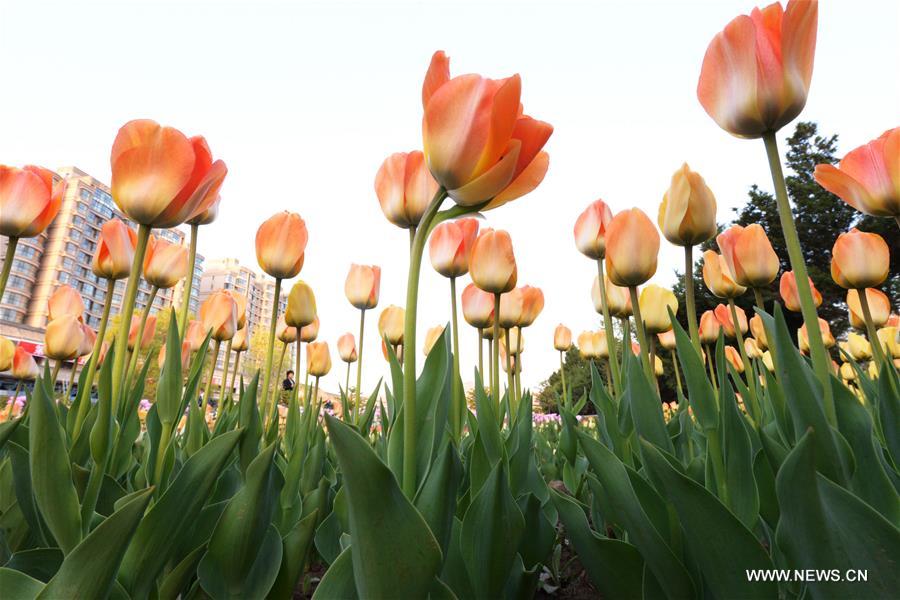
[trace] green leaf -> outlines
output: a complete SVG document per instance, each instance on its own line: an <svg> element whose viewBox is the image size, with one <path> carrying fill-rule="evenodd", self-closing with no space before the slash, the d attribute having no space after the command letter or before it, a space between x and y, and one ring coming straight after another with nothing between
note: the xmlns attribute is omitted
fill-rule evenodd
<svg viewBox="0 0 900 600"><path fill-rule="evenodd" d="M641 455L651 479L661 490L674 507L684 530L686 542L691 554L698 563L706 584L717 598L773 598L778 596L778 586L772 582L749 582L744 569L772 569L773 565L764 548L749 530L714 496L702 486L676 470L656 448L645 440L641 440ZM666 584L667 580L657 577L660 582Z"/></svg>
<svg viewBox="0 0 900 600"><path fill-rule="evenodd" d="M283 548L281 564L276 580L270 592L268 597L281 598L291 598L298 581L303 573L307 558L312 544L319 513L318 509L315 510L297 523L294 527L283 539Z"/></svg>
<svg viewBox="0 0 900 600"><path fill-rule="evenodd" d="M313 595L313 600L357 600L358 596L354 580L354 569L351 548L347 546L324 574Z"/></svg>
<svg viewBox="0 0 900 600"><path fill-rule="evenodd" d="M50 396L47 392L44 380L40 379L36 382L33 394L29 402L29 460L34 500L50 532L66 555L81 541L81 522L80 507L65 443L65 438Z"/></svg>
<svg viewBox="0 0 900 600"><path fill-rule="evenodd" d="M820 434L810 429L790 453L776 477L776 489L782 512L776 534L777 543L794 569L838 570L841 577L847 569L866 569L868 581L810 581L807 585L812 598L896 598L897 559L900 555L900 530L859 498L816 471L817 460L814 454L822 447L813 439Z"/></svg>
<svg viewBox="0 0 900 600"><path fill-rule="evenodd" d="M570 540L591 580L603 597L611 600L640 598L642 587L643 558L636 548L627 542L602 537L590 529L587 519L583 510L574 500L551 489L551 498L565 527L566 537Z"/></svg>
<svg viewBox="0 0 900 600"><path fill-rule="evenodd" d="M245 472L247 468L259 451L259 446L262 435L262 423L257 405L257 395L259 372L257 371L252 378L250 384L244 389L239 402L239 423L246 431L239 444L239 451L241 472Z"/></svg>
<svg viewBox="0 0 900 600"><path fill-rule="evenodd" d="M183 383L181 355L181 343L174 308L170 312L169 325L165 345L167 351L164 364L160 373L157 387L156 404L159 418L164 427L175 423L183 416L179 412L181 405L181 395Z"/></svg>
<svg viewBox="0 0 900 600"><path fill-rule="evenodd" d="M125 550L131 540L152 497L152 488L148 488L135 496L93 530L64 560L59 570L42 591L38 598L102 598L108 595L113 585Z"/></svg>
<svg viewBox="0 0 900 600"><path fill-rule="evenodd" d="M463 520L460 538L460 548L473 587L482 597L495 598L500 596L508 579L524 529L524 519L509 489L507 472L504 461L499 461L471 502Z"/></svg>
<svg viewBox="0 0 900 600"><path fill-rule="evenodd" d="M414 501L416 507L424 518L430 530L437 540L439 544L443 555L445 556L456 509L458 489L463 476L463 467L453 445L448 442L444 444L444 449L440 451L425 480L419 490Z"/></svg>
<svg viewBox="0 0 900 600"><path fill-rule="evenodd" d="M0 449L2 449L6 441L13 433L23 419L21 417L13 420L0 423Z"/></svg>
<svg viewBox="0 0 900 600"><path fill-rule="evenodd" d="M677 356L685 376L685 382L688 389L688 398L692 409L702 429L706 430L715 429L719 426L718 410L712 386L707 376L703 360L694 347L688 335L670 312L670 316L676 338Z"/></svg>
<svg viewBox="0 0 900 600"><path fill-rule="evenodd" d="M49 581L58 570L64 559L62 552L56 548L34 548L15 552L3 566L7 568L22 572L40 581L45 582Z"/></svg>
<svg viewBox="0 0 900 600"><path fill-rule="evenodd" d="M353 572L357 592L364 598L419 598L426 594L441 565L441 549L422 516L403 494L393 474L377 456L366 441L349 426L326 414L326 423L341 470L348 503L353 552L352 556ZM331 569L341 561L340 556Z"/></svg>
<svg viewBox="0 0 900 600"><path fill-rule="evenodd" d="M37 597L43 588L44 584L24 573L4 567L0 567L0 588L3 592L4 597L12 598L18 600L30 600Z"/></svg>
<svg viewBox="0 0 900 600"><path fill-rule="evenodd" d="M630 407L632 418L638 435L665 449L670 453L674 453L674 447L666 429L665 421L662 411L662 405L659 396L638 364L638 359L630 352L625 352L625 367L626 386L622 394L628 398L626 401Z"/></svg>
<svg viewBox="0 0 900 600"><path fill-rule="evenodd" d="M731 510L746 527L752 529L758 519L759 511L759 496L753 472L753 459L750 439L744 424L744 418L738 409L735 395L727 380L720 390L721 411L723 422L723 452L726 472L725 477L728 494L728 505Z"/></svg>

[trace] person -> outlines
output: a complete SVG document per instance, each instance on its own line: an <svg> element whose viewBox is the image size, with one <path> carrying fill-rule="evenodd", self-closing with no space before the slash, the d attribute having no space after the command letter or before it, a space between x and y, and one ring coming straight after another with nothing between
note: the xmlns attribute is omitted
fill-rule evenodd
<svg viewBox="0 0 900 600"><path fill-rule="evenodd" d="M288 370L286 374L286 378L282 381L282 387L283 391L293 391L295 383L294 382L294 370Z"/></svg>

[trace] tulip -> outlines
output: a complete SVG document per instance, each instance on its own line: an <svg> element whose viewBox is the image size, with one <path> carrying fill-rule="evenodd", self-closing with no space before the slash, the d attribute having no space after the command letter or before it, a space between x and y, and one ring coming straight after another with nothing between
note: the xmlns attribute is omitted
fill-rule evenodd
<svg viewBox="0 0 900 600"><path fill-rule="evenodd" d="M258 263L263 270L277 280L294 278L300 271L304 261L304 253L308 239L308 234L305 222L298 214L284 211L271 217L259 226L256 236L256 252Z"/></svg>
<svg viewBox="0 0 900 600"><path fill-rule="evenodd" d="M111 151L112 195L119 208L131 219L139 224L157 228L168 228L176 226L205 210L216 200L227 171L224 161L214 161L205 139L198 135L189 139L176 129L162 126L150 119L128 121L119 131Z"/></svg>
<svg viewBox="0 0 900 600"><path fill-rule="evenodd" d="M83 335L82 342L77 354L79 358L91 354L94 345L97 338L96 332L86 324L82 323L81 327Z"/></svg>
<svg viewBox="0 0 900 600"><path fill-rule="evenodd" d="M350 363L357 361L357 351L353 334L348 332L339 337L337 343L338 350L342 361Z"/></svg>
<svg viewBox="0 0 900 600"><path fill-rule="evenodd" d="M10 340L0 335L0 372L6 371L12 368L13 360L16 350L16 345Z"/></svg>
<svg viewBox="0 0 900 600"><path fill-rule="evenodd" d="M405 312L403 308L395 305L391 305L383 310L379 318L378 327L380 336L393 346L404 343L404 332Z"/></svg>
<svg viewBox="0 0 900 600"><path fill-rule="evenodd" d="M44 337L44 354L48 357L60 361L70 360L77 357L83 340L84 334L79 318L74 315L64 315L48 323Z"/></svg>
<svg viewBox="0 0 900 600"><path fill-rule="evenodd" d="M838 196L859 211L871 215L900 219L900 147L900 127L886 131L878 138L849 152L836 167L830 164L820 164L815 167L814 177L822 187Z"/></svg>
<svg viewBox="0 0 900 600"><path fill-rule="evenodd" d="M85 308L81 294L69 285L64 284L57 287L48 300L48 320L51 321L66 316L73 316L82 321Z"/></svg>
<svg viewBox="0 0 900 600"><path fill-rule="evenodd" d="M20 168L0 165L0 234L15 240L22 238L34 237L42 233L55 218L60 208L65 190L65 182L53 183L54 173L48 169L31 165Z"/></svg>
<svg viewBox="0 0 900 600"><path fill-rule="evenodd" d="M403 352L404 348L403 344L399 344L394 347L390 347L393 351L398 362L402 364L403 358ZM388 352L388 346L383 338L381 344L381 345L384 358L386 361L390 361L390 356Z"/></svg>
<svg viewBox="0 0 900 600"><path fill-rule="evenodd" d="M890 312L891 308L888 296L876 288L866 288L865 294L874 328L880 328L886 325L890 316ZM866 329L865 319L861 305L859 291L855 289L848 290L846 301L848 306L851 324L858 329Z"/></svg>
<svg viewBox="0 0 900 600"><path fill-rule="evenodd" d="M702 343L706 345L716 344L719 334L722 329L722 325L718 318L716 313L712 310L706 310L701 316L699 324L699 335ZM718 305L724 307L723 305Z"/></svg>
<svg viewBox="0 0 900 600"><path fill-rule="evenodd" d="M205 340L207 331L204 327L202 321L198 319L194 319L189 322L185 335L185 341L189 342L191 352L195 352L200 349L201 345Z"/></svg>
<svg viewBox="0 0 900 600"><path fill-rule="evenodd" d="M861 362L872 358L872 347L868 340L864 337L855 333L849 332L847 341L840 344L841 349L848 353L856 362Z"/></svg>
<svg viewBox="0 0 900 600"><path fill-rule="evenodd" d="M883 327L877 331L877 339L880 346L885 349L885 354L895 359L900 358L900 329L894 325L890 327Z"/></svg>
<svg viewBox="0 0 900 600"><path fill-rule="evenodd" d="M191 355L190 343L186 341L181 344L180 351L180 360L182 373L186 372L189 368ZM163 344L160 349L157 360L159 369L162 370L165 364L167 352L167 345Z"/></svg>
<svg viewBox="0 0 900 600"><path fill-rule="evenodd" d="M643 284L655 274L659 249L659 234L650 220L642 210L634 208L618 213L609 223L606 230L606 267L609 274L609 279L613 284L624 287L633 287Z"/></svg>
<svg viewBox="0 0 900 600"><path fill-rule="evenodd" d="M526 327L531 326L543 310L544 304L544 296L542 291L536 287L526 285L521 288L523 297L522 315L518 324L519 327Z"/></svg>
<svg viewBox="0 0 900 600"><path fill-rule="evenodd" d="M462 293L461 299L463 316L469 325L478 329L484 329L489 327L493 324L494 306L494 300L490 293L485 292L478 288L473 282L466 286Z"/></svg>
<svg viewBox="0 0 900 600"><path fill-rule="evenodd" d="M492 80L473 74L449 78L449 60L443 52L439 51L434 54L423 85L422 97L424 110L423 127L424 152L429 169L437 182L458 205L470 207L489 202L481 210L491 209L524 195L536 188L544 178L549 162L549 156L541 150L553 131L551 125L524 115L520 102L521 82L518 75L500 80Z"/></svg>
<svg viewBox="0 0 900 600"><path fill-rule="evenodd" d="M331 363L330 354L327 342L314 342L307 345L307 370L309 374L317 378L327 375L331 368Z"/></svg>
<svg viewBox="0 0 900 600"><path fill-rule="evenodd" d="M248 350L249 344L247 326L240 328L232 339L232 350L239 353Z"/></svg>
<svg viewBox="0 0 900 600"><path fill-rule="evenodd" d="M297 341L298 337L298 331L296 327L287 325L282 314L282 316L280 316L276 326L276 338L283 344L288 345Z"/></svg>
<svg viewBox="0 0 900 600"><path fill-rule="evenodd" d="M728 306L720 304L714 309L714 314L721 324L726 336L730 338L736 337L736 332L733 318ZM740 331L743 334L748 331L748 322L745 311L740 308L736 308L737 319Z"/></svg>
<svg viewBox="0 0 900 600"><path fill-rule="evenodd" d="M717 236L716 240L734 281L738 284L746 287L761 288L769 285L776 278L780 265L779 260L773 249L764 229L758 224L753 224L747 227L734 225Z"/></svg>
<svg viewBox="0 0 900 600"><path fill-rule="evenodd" d="M572 334L570 329L561 324L558 324L554 331L554 348L560 352L566 352L572 347Z"/></svg>
<svg viewBox="0 0 900 600"><path fill-rule="evenodd" d="M284 316L286 323L294 327L303 327L313 322L317 315L315 296L311 287L303 281L297 281L293 286L289 294L286 311Z"/></svg>
<svg viewBox="0 0 900 600"><path fill-rule="evenodd" d="M787 309L793 312L801 312L801 306L794 273L793 271L785 271L780 280L779 291ZM808 278L811 291L813 296L813 300L816 307L820 306L823 300L822 296L816 288L811 278Z"/></svg>
<svg viewBox="0 0 900 600"><path fill-rule="evenodd" d="M517 362L518 356L508 352L505 345L501 344L500 349L500 363L504 372L508 374L511 379L517 370ZM508 389L511 396L512 394L512 386Z"/></svg>
<svg viewBox="0 0 900 600"><path fill-rule="evenodd" d="M519 355L524 349L524 341L521 332L516 328L503 333L501 339L501 343L505 349L513 355Z"/></svg>
<svg viewBox="0 0 900 600"><path fill-rule="evenodd" d="M595 359L607 358L609 355L608 347L606 341L606 335L604 331L590 332L592 331L584 331L578 337L577 344L581 357L588 360Z"/></svg>
<svg viewBox="0 0 900 600"><path fill-rule="evenodd" d="M628 289L614 285L608 279L604 279L605 284L605 288L609 309L612 315L618 318L629 318L632 314L632 307ZM599 284L599 277L595 277L592 289L592 298L597 313L601 312L600 302L601 294Z"/></svg>
<svg viewBox="0 0 900 600"><path fill-rule="evenodd" d="M151 236L144 259L143 274L150 285L163 289L167 289L173 287L187 275L189 267L188 258L188 249L183 246L174 244L159 238L155 238Z"/></svg>
<svg viewBox="0 0 900 600"><path fill-rule="evenodd" d="M478 236L478 220L471 218L466 218L455 221L442 223L433 229L429 243L429 252L432 265L435 270L442 275L451 279L466 274L469 268L469 262L473 246Z"/></svg>
<svg viewBox="0 0 900 600"><path fill-rule="evenodd" d="M383 163L376 174L375 183L375 191L385 217L392 223L401 228L407 229L416 227L419 223L433 197L435 197L439 187L426 166L423 151L413 151L408 153L402 152L391 154Z"/></svg>
<svg viewBox="0 0 900 600"><path fill-rule="evenodd" d="M763 353L762 357L762 361L764 365L769 372L774 372L774 364L771 352L767 350Z"/></svg>
<svg viewBox="0 0 900 600"><path fill-rule="evenodd" d="M204 330L211 333L211 338L218 342L229 340L233 338L237 330L237 304L231 294L224 290L219 290L210 295L201 305L199 314Z"/></svg>
<svg viewBox="0 0 900 600"><path fill-rule="evenodd" d="M822 335L824 344L826 348L830 348L834 346L836 342L830 330L828 322L823 319L819 318L818 323L819 329ZM798 346L801 352L808 355L809 349L809 340L806 326L804 323L798 330Z"/></svg>
<svg viewBox="0 0 900 600"><path fill-rule="evenodd" d="M32 380L36 379L39 373L39 369L32 355L25 350L20 346L16 346L12 361L12 365L10 370L13 378L19 380Z"/></svg>
<svg viewBox="0 0 900 600"><path fill-rule="evenodd" d="M704 57L697 92L701 105L720 127L735 136L745 138L758 138L768 133L777 131L798 116L804 107L812 75L817 23L817 1L790 0L785 11L777 1L761 10L755 7L749 16L741 15L732 20L711 42Z"/></svg>
<svg viewBox="0 0 900 600"><path fill-rule="evenodd" d="M833 280L839 285L847 289L859 289L877 287L887 278L890 266L890 258L888 246L882 237L874 233L862 232L853 227L850 231L839 235L833 247L832 253L831 272Z"/></svg>
<svg viewBox="0 0 900 600"><path fill-rule="evenodd" d="M666 350L670 351L674 351L677 345L676 340L674 329L669 329L669 330L662 332L657 333L657 339L661 347Z"/></svg>
<svg viewBox="0 0 900 600"><path fill-rule="evenodd" d="M217 196L211 204L203 210L194 213L187 221L188 225L197 226L208 225L215 221L218 215L221 200L221 196Z"/></svg>
<svg viewBox="0 0 900 600"><path fill-rule="evenodd" d="M659 227L666 239L673 244L684 247L697 245L710 239L716 235L717 228L716 217L716 201L712 192L699 174L691 170L686 163L672 176L669 189L665 193L659 209L658 220Z"/></svg>
<svg viewBox="0 0 900 600"><path fill-rule="evenodd" d="M501 295L500 300L499 323L500 328L507 329L517 326L522 319L524 310L524 303L525 299L523 291L524 288L515 288L510 291Z"/></svg>
<svg viewBox="0 0 900 600"><path fill-rule="evenodd" d="M768 348L768 346L765 328L762 320L759 315L754 315L749 322L750 331L759 347L764 350Z"/></svg>
<svg viewBox="0 0 900 600"><path fill-rule="evenodd" d="M299 337L302 342L309 343L315 341L318 336L320 325L319 317L316 317L313 322L303 327L299 331Z"/></svg>
<svg viewBox="0 0 900 600"><path fill-rule="evenodd" d="M744 373L745 368L740 353L732 346L726 345L724 348L725 357L737 373Z"/></svg>
<svg viewBox="0 0 900 600"><path fill-rule="evenodd" d="M603 200L598 199L587 207L576 220L574 228L574 235L576 246L580 252L586 256L595 260L604 259L606 251L606 230L613 217L611 210Z"/></svg>
<svg viewBox="0 0 900 600"><path fill-rule="evenodd" d="M139 336L140 334L140 349L145 349L149 348L155 334L156 322L157 320L155 315L151 315L146 322L143 332L140 331L141 323L141 318L137 316L133 317L129 328L128 339L128 349L134 351Z"/></svg>
<svg viewBox="0 0 900 600"><path fill-rule="evenodd" d="M848 382L854 381L858 378L856 371L850 363L843 363L840 368L840 372L841 378Z"/></svg>
<svg viewBox="0 0 900 600"><path fill-rule="evenodd" d="M517 268L511 240L509 234L501 230L495 231L489 228L482 231L477 238L473 246L470 261L470 272L473 282L482 290L496 295L508 292L514 288L517 280Z"/></svg>
<svg viewBox="0 0 900 600"><path fill-rule="evenodd" d="M642 290L639 298L640 310L646 331L650 335L658 334L672 329L672 324L669 315L669 310L676 314L678 307L677 299L672 291L651 283Z"/></svg>
<svg viewBox="0 0 900 600"><path fill-rule="evenodd" d="M702 271L704 282L709 290L717 297L721 298L732 299L737 297L745 293L747 288L736 283L733 278L730 270L723 256L712 250L708 250L703 253L704 262Z"/></svg>
<svg viewBox="0 0 900 600"><path fill-rule="evenodd" d="M350 303L359 310L371 309L377 306L379 297L381 268L377 266L369 266L352 264L345 282L345 294Z"/></svg>
<svg viewBox="0 0 900 600"><path fill-rule="evenodd" d="M434 345L444 332L444 326L438 325L427 330L423 347L423 352L427 357Z"/></svg>
<svg viewBox="0 0 900 600"><path fill-rule="evenodd" d="M102 225L98 242L93 258L91 267L94 274L104 279L115 280L123 279L130 276L133 261L137 242L137 233L118 218L113 218Z"/></svg>
<svg viewBox="0 0 900 600"><path fill-rule="evenodd" d="M747 337L744 341L744 346L746 355L751 359L761 358L763 350L760 347L756 339Z"/></svg>

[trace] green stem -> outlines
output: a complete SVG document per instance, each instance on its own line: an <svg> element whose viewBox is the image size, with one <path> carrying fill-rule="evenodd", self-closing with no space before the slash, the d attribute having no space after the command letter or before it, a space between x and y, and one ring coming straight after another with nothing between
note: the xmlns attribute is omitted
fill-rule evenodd
<svg viewBox="0 0 900 600"><path fill-rule="evenodd" d="M506 341L506 361L507 383L507 402L511 407L511 404L514 400L513 379L514 375L512 371L511 347L510 328L504 328L504 333Z"/></svg>
<svg viewBox="0 0 900 600"><path fill-rule="evenodd" d="M221 344L221 340L216 340L214 347L214 352L209 370L204 392L202 413L205 419L206 409L209 405L209 398L211 391L211 386L216 367Z"/></svg>
<svg viewBox="0 0 900 600"><path fill-rule="evenodd" d="M482 384L484 379L483 356L483 328L477 328L478 344L478 354L479 376L482 378Z"/></svg>
<svg viewBox="0 0 900 600"><path fill-rule="evenodd" d="M274 374L271 393L273 406L272 414L273 416L277 415L277 407L279 400L278 388L280 375L282 371L284 359L287 348L287 343L282 343L282 347ZM268 432L274 419L270 419L265 430ZM295 375L295 382L296 380L296 373Z"/></svg>
<svg viewBox="0 0 900 600"><path fill-rule="evenodd" d="M791 265L794 273L804 321L807 328L810 352L814 369L823 389L823 406L830 424L836 427L836 415L829 373L830 367L821 332L818 327L818 319L799 239L791 211L777 146L776 132L767 132L763 137L775 189L780 220Z"/></svg>
<svg viewBox="0 0 900 600"><path fill-rule="evenodd" d="M560 370L561 378L563 393L563 398L566 399L568 395L567 395L565 375L564 364L564 355L563 351L559 351L560 359Z"/></svg>
<svg viewBox="0 0 900 600"><path fill-rule="evenodd" d="M671 352L671 358L673 365L673 369L675 373L677 389L680 397L684 396L683 392L678 361L676 358L676 351L673 349Z"/></svg>
<svg viewBox="0 0 900 600"><path fill-rule="evenodd" d="M237 381L236 377L238 373L240 360L241 351L236 351L235 354L236 356L232 376L230 382L230 386L228 390L235 389L235 385ZM238 389L237 392L241 392Z"/></svg>
<svg viewBox="0 0 900 600"><path fill-rule="evenodd" d="M219 392L219 401L223 409L225 405L226 391L226 384L228 376L230 360L230 356L232 344L232 340L228 340L226 347L224 363L223 366L222 377L220 381Z"/></svg>
<svg viewBox="0 0 900 600"><path fill-rule="evenodd" d="M706 358L709 374L716 396L718 396L718 384L714 368L713 359L713 347L707 344L706 349Z"/></svg>
<svg viewBox="0 0 900 600"><path fill-rule="evenodd" d="M182 293L182 302L179 329L180 334L179 339L183 342L187 328L191 295L197 251L197 243L199 224L190 224L189 266ZM277 307L278 299L276 295L275 303Z"/></svg>
<svg viewBox="0 0 900 600"><path fill-rule="evenodd" d="M349 398L350 393L349 390L349 385L351 366L352 363L348 361L347 363L347 367L345 385L345 395ZM344 414L345 419L352 415ZM355 423L355 418L351 422ZM297 386L298 391L300 386Z"/></svg>
<svg viewBox="0 0 900 600"><path fill-rule="evenodd" d="M756 305L759 309L759 310L764 312L765 310L764 302L761 290L756 287L752 287L755 298Z"/></svg>
<svg viewBox="0 0 900 600"><path fill-rule="evenodd" d="M712 464L714 476L716 480L716 488L718 492L718 496L724 505L728 506L728 494L726 482L724 460L722 442L719 436L719 430L716 429L707 431L707 450Z"/></svg>
<svg viewBox="0 0 900 600"><path fill-rule="evenodd" d="M602 311L609 353L612 358L610 362L614 388L617 394L621 394L621 379L618 362L616 358L617 354L617 344L609 309L605 281L604 267L603 258L597 260L599 284L601 297Z"/></svg>
<svg viewBox="0 0 900 600"><path fill-rule="evenodd" d="M450 412L451 430L457 440L461 433L461 425L462 417L461 410L464 403L462 396L460 373L458 324L457 309L456 284L456 277L451 277L450 282L453 354L452 367L453 365L453 378L451 382L452 398Z"/></svg>
<svg viewBox="0 0 900 600"><path fill-rule="evenodd" d="M365 309L361 309L360 314L359 343L358 349L357 374L355 397L353 404L353 423L358 424L360 413L359 407L361 400L361 383L362 367L363 353L364 331L364 325ZM348 369L349 372L349 364Z"/></svg>
<svg viewBox="0 0 900 600"><path fill-rule="evenodd" d="M431 223L435 217L447 193L443 188L439 188L426 210L416 231L412 236L408 274L404 335L405 345L403 356L403 414L404 418L403 437L403 457L402 488L406 497L412 499L416 489L416 442L417 438L416 423L416 327L418 292L421 262Z"/></svg>
<svg viewBox="0 0 900 600"><path fill-rule="evenodd" d="M746 353L743 334L738 319L737 310L733 298L729 298L728 303L731 316L735 331L736 341L744 369L744 378L748 388L750 397L748 401L753 404L752 419L757 420L760 414L756 394L756 386L753 380L753 369Z"/></svg>
<svg viewBox="0 0 900 600"><path fill-rule="evenodd" d="M264 379L262 387L262 391L263 395L261 405L264 410L263 415L268 415L268 397L271 374L272 364L274 356L274 344L278 317L280 293L281 289L281 279L276 277L274 291L272 313L270 321L269 334L267 342L266 360L264 367Z"/></svg>
<svg viewBox="0 0 900 600"><path fill-rule="evenodd" d="M78 394L79 399L76 418L73 429L73 440L77 439L90 408L90 396L97 369L98 361L106 331L111 309L112 299L115 286L115 280L107 279L107 288L101 320L98 327L97 333L88 364L88 374L84 383L84 390L79 389Z"/></svg>
<svg viewBox="0 0 900 600"><path fill-rule="evenodd" d="M58 378L58 374L61 368L63 360L56 360L55 364L52 370L51 378L52 384L52 389L55 397L55 388Z"/></svg>
<svg viewBox="0 0 900 600"><path fill-rule="evenodd" d="M691 340L699 356L701 350L701 346L697 319L693 275L693 269L692 246L684 246L685 262L685 271L684 276L685 296L687 307L687 318Z"/></svg>
<svg viewBox="0 0 900 600"><path fill-rule="evenodd" d="M143 263L151 230L149 226L141 224L138 229L134 258L132 264L121 306L119 326L116 337L112 377L112 401L111 414L115 415L124 390L127 347L129 329L134 309L134 304L142 272Z"/></svg>
<svg viewBox="0 0 900 600"><path fill-rule="evenodd" d="M644 325L640 311L638 294L636 286L629 286L629 292L632 303L633 314L635 318L635 327L640 348L643 365L648 378L653 381L653 372L649 360L648 350L649 348Z"/></svg>
<svg viewBox="0 0 900 600"><path fill-rule="evenodd" d="M157 450L153 479L153 483L157 486L157 490L161 490L161 483L165 462L165 458L173 429L173 425L163 423L159 443Z"/></svg>
<svg viewBox="0 0 900 600"><path fill-rule="evenodd" d="M881 345L877 336L877 331L874 325L865 289L856 289L862 310L871 347L876 364L882 365L886 364L886 359L883 347ZM807 325L807 333L809 337L809 328Z"/></svg>
<svg viewBox="0 0 900 600"><path fill-rule="evenodd" d="M500 305L500 294L494 294L494 316L492 346L492 374L491 389L492 399L495 406L497 418L502 420L500 411L501 407L500 395L499 390L500 386L499 375L499 343L500 331L499 327Z"/></svg>
<svg viewBox="0 0 900 600"><path fill-rule="evenodd" d="M15 237L9 237L6 251L2 268L0 272L0 301L2 301L7 282L9 277L19 238Z"/></svg>
<svg viewBox="0 0 900 600"><path fill-rule="evenodd" d="M141 347L146 324L150 313L151 308L159 289L157 286L152 286L150 295L142 313L134 348L132 352L127 371L126 372L126 381L130 383L134 375L136 369L139 356L141 352ZM130 330L130 322L128 326Z"/></svg>
<svg viewBox="0 0 900 600"><path fill-rule="evenodd" d="M67 403L75 380L75 376L77 369L78 359L74 358L68 382L64 390L64 398Z"/></svg>

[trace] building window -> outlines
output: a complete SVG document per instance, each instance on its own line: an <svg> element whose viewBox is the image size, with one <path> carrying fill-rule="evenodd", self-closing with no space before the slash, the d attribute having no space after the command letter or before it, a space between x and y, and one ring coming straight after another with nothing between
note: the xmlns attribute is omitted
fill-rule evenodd
<svg viewBox="0 0 900 600"><path fill-rule="evenodd" d="M74 243L69 241L66 245L66 253L70 254L74 256L76 254L78 246Z"/></svg>

